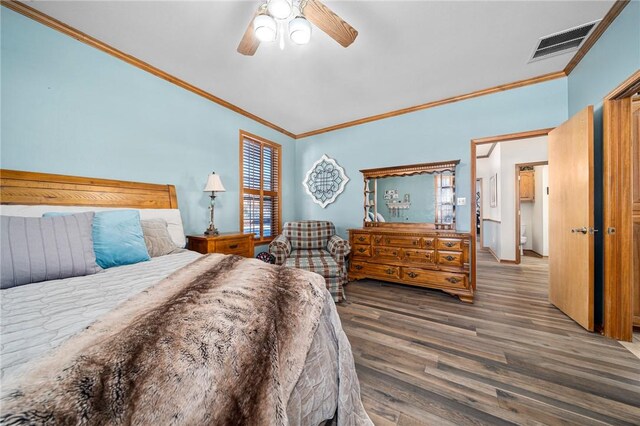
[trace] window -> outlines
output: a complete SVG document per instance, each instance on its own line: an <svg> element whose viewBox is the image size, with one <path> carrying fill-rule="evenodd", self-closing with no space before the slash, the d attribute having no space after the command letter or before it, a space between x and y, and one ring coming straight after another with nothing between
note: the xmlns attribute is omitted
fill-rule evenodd
<svg viewBox="0 0 640 426"><path fill-rule="evenodd" d="M254 234L257 241L262 242L267 242L278 236L280 229L281 207L280 190L280 153L281 149L280 145L241 131L240 136L240 153L241 157L240 168L241 189L240 193L241 205L240 219L242 232Z"/></svg>

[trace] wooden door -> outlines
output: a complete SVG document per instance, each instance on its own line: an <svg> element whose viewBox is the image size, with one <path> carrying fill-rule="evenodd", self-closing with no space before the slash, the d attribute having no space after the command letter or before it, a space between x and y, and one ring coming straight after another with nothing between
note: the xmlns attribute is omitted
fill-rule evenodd
<svg viewBox="0 0 640 426"><path fill-rule="evenodd" d="M589 106L549 133L548 143L549 173L549 301L586 329L592 331L594 327L593 315L594 303L594 228L593 128L593 107Z"/></svg>
<svg viewBox="0 0 640 426"><path fill-rule="evenodd" d="M633 281L632 299L633 309L633 325L640 328L640 98L635 98L632 103L632 120L631 124L632 130L632 198L633 206L632 210L633 232L633 269L632 267Z"/></svg>

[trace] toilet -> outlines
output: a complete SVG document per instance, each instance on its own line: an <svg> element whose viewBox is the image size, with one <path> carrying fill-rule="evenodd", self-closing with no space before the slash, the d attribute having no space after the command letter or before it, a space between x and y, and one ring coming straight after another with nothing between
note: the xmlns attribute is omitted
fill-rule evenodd
<svg viewBox="0 0 640 426"><path fill-rule="evenodd" d="M521 225L520 230L521 230L520 237L520 254L523 255L523 250L525 245L527 241L526 232L526 225Z"/></svg>

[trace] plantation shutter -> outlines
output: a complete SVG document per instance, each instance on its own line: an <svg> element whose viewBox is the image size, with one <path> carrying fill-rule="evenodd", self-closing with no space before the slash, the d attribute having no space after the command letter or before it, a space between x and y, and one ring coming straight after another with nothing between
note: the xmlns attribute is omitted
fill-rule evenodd
<svg viewBox="0 0 640 426"><path fill-rule="evenodd" d="M267 241L279 235L280 213L280 147L275 144L251 138L244 135L242 139L242 228L244 233L253 233L258 240Z"/></svg>

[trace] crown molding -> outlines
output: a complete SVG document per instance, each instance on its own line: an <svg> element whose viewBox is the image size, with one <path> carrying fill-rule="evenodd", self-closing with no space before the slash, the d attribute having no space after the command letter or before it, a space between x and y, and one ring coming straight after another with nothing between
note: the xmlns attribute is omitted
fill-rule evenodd
<svg viewBox="0 0 640 426"><path fill-rule="evenodd" d="M16 0L1 0L1 5L51 28L67 35L79 41L102 51L141 69L224 107L253 120L292 138L295 139L296 135L291 132L212 94L149 64L131 55L125 53L64 23L21 2Z"/></svg>
<svg viewBox="0 0 640 426"><path fill-rule="evenodd" d="M631 0L616 0L610 9L572 58L564 69L566 76L570 74L593 46L627 5Z"/></svg>
<svg viewBox="0 0 640 426"><path fill-rule="evenodd" d="M296 139L300 139L349 127L397 116L452 103L499 92L556 79L566 77L565 71L560 71L539 76L476 91L435 101L367 117L296 135Z"/></svg>
<svg viewBox="0 0 640 426"><path fill-rule="evenodd" d="M167 81L192 92L224 107L264 125L294 139L301 139L333 131L431 108L495 93L540 83L568 76L631 0L617 0L593 32L563 70L455 96L367 117L298 134L293 133L191 84L159 69L133 56L119 50L17 0L0 0L1 4L5 7L100 50Z"/></svg>

